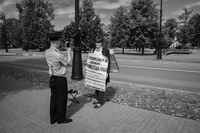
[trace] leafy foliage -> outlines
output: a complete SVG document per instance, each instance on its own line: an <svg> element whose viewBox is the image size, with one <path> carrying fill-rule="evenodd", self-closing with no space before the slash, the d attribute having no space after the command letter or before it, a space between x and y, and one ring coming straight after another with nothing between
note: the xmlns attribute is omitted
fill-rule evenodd
<svg viewBox="0 0 200 133"><path fill-rule="evenodd" d="M199 38L200 34L200 22L199 24L200 20L200 14L196 13L198 14L194 14L190 19L188 23L188 24L190 28L190 41L194 47L195 46L200 47L200 36Z"/></svg>
<svg viewBox="0 0 200 133"><path fill-rule="evenodd" d="M127 11L126 7L119 7L116 11L114 15L111 19L111 24L110 28L111 32L111 43L113 47L122 47L120 48L131 47L142 48L144 53L144 48L147 47L152 46L150 47L155 46L159 27L158 26L158 11L156 8L156 4L151 0L133 0L130 5L130 6Z"/></svg>
<svg viewBox="0 0 200 133"><path fill-rule="evenodd" d="M166 34L169 38L174 39L174 38L176 35L176 31L178 27L178 23L177 23L176 19L172 18L170 19L169 19L165 22L164 26L164 30L165 36Z"/></svg>
<svg viewBox="0 0 200 133"><path fill-rule="evenodd" d="M9 40L7 40L9 47L12 47L17 48L22 46L22 38L21 34L22 30L21 29L19 20L12 18L10 18L6 20L6 27L7 39Z"/></svg>
<svg viewBox="0 0 200 133"><path fill-rule="evenodd" d="M23 49L26 50L30 49L35 48L45 49L48 45L48 34L51 30L52 32L53 27L50 22L54 17L52 4L45 0L22 0L21 2L16 4L16 8L18 9L20 22L21 23L23 40Z"/></svg>
<svg viewBox="0 0 200 133"><path fill-rule="evenodd" d="M6 17L4 12L3 11L0 15L0 22L1 20L0 29L0 36L1 42L0 43L1 45L0 46L4 48L5 48L6 52L8 52L8 47L7 38L6 23Z"/></svg>
<svg viewBox="0 0 200 133"><path fill-rule="evenodd" d="M168 47L171 43L172 44L173 41L176 36L176 32L178 27L178 24L176 20L177 19L171 18L170 19L166 19L168 20L164 23L163 30L167 43L168 41Z"/></svg>
<svg viewBox="0 0 200 133"><path fill-rule="evenodd" d="M178 18L180 22L178 37L179 43L180 41L183 45L183 46L190 42L190 28L188 24L188 20L189 21L192 14L193 10L190 10L186 8L185 9L184 7L183 12L182 14L178 16Z"/></svg>
<svg viewBox="0 0 200 133"><path fill-rule="evenodd" d="M97 16L93 7L93 3L92 0L84 0L82 4L82 7L80 13L79 32L80 30L81 45L83 50L89 49L93 49L95 48L95 44L97 40L103 39L104 34L100 17L98 15ZM64 28L64 40L69 41L74 38L77 32L76 30L76 26L75 22L72 22Z"/></svg>
<svg viewBox="0 0 200 133"><path fill-rule="evenodd" d="M131 27L131 38L132 44L136 46L137 47L141 47L143 48L149 46L147 45L151 45L155 44L155 41L157 37L158 29L158 11L156 8L156 4L151 0L137 0L135 1L133 0L131 4L130 14L130 18L131 22L130 21Z"/></svg>
<svg viewBox="0 0 200 133"><path fill-rule="evenodd" d="M91 49L94 49L96 41L100 39L100 40L103 39L103 31L100 17L99 16L95 14L95 11L93 7L93 3L92 0L84 0L82 6L81 10L80 25L81 37L82 45Z"/></svg>
<svg viewBox="0 0 200 133"><path fill-rule="evenodd" d="M111 19L110 31L111 37L111 47L115 47L126 48L129 46L129 40L130 36L129 34L130 32L128 12L125 7L119 7L116 11L112 18Z"/></svg>

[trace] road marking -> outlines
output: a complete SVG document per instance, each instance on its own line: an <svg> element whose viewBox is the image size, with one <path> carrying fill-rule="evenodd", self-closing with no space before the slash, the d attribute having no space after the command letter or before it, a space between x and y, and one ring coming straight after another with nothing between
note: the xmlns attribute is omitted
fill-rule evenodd
<svg viewBox="0 0 200 133"><path fill-rule="evenodd" d="M169 69L165 68L151 67L137 66L132 66L124 65L120 65L120 67L132 68L139 69L155 70L165 71L174 72L181 72L192 73L196 73L200 74L200 71L185 70L183 69Z"/></svg>

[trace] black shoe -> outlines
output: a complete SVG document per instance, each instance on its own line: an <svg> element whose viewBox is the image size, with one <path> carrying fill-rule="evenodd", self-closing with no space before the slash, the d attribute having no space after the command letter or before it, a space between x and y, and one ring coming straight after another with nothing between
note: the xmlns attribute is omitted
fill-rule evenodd
<svg viewBox="0 0 200 133"><path fill-rule="evenodd" d="M57 121L58 124L64 124L72 122L72 119L68 118L69 119L66 119L62 121Z"/></svg>
<svg viewBox="0 0 200 133"><path fill-rule="evenodd" d="M99 102L95 101L91 104L97 104Z"/></svg>
<svg viewBox="0 0 200 133"><path fill-rule="evenodd" d="M58 121L51 121L50 124L54 124Z"/></svg>

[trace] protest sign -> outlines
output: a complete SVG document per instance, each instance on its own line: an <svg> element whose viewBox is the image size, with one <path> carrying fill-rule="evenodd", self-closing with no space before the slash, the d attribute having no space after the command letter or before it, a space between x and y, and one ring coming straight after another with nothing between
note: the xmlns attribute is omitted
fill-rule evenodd
<svg viewBox="0 0 200 133"><path fill-rule="evenodd" d="M104 56L102 54L96 53L89 53L88 56L86 67L85 84L88 87L96 90L103 91L105 92L106 88L107 69L108 67L108 59Z"/></svg>

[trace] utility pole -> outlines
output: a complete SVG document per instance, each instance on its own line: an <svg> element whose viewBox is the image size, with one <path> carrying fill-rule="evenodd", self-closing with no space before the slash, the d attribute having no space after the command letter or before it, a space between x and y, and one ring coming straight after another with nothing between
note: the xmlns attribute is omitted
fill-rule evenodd
<svg viewBox="0 0 200 133"><path fill-rule="evenodd" d="M162 5L163 1L161 0L160 1L160 23L159 32L158 43L157 41L158 45L157 48L158 46L157 51L157 59L161 60L162 58L162 45L161 47L162 43L161 45L162 41L161 42L162 37L162 17L163 7L163 3Z"/></svg>
<svg viewBox="0 0 200 133"><path fill-rule="evenodd" d="M74 39L74 45L75 47L73 49L73 57L72 70L72 74L71 78L74 80L79 80L83 79L82 66L81 48L80 34L79 25L80 18L79 14L80 16L79 11L79 0L75 0L75 19L76 29L76 33Z"/></svg>

